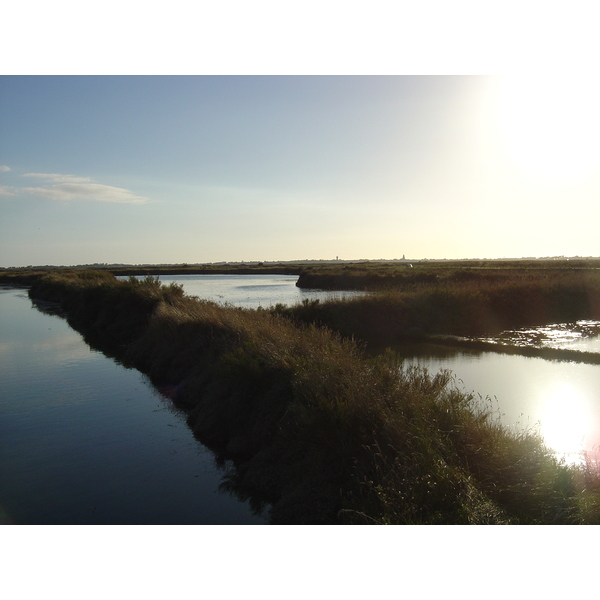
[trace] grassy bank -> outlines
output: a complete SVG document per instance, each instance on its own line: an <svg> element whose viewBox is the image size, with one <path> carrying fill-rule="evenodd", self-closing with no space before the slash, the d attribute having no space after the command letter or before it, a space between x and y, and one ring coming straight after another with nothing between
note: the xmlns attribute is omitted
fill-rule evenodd
<svg viewBox="0 0 600 600"><path fill-rule="evenodd" d="M179 265L147 265L141 266L133 265L111 266L107 265L91 269L87 267L56 267L0 268L0 283L17 282L21 280L35 278L41 275L52 273L72 273L93 270L100 272L107 272L116 276L179 275L215 275L219 274L228 275L299 275L303 268L302 265L279 263L271 263L267 264L261 263L237 264Z"/></svg>
<svg viewBox="0 0 600 600"><path fill-rule="evenodd" d="M117 281L107 273L49 274L32 285L30 297L60 302L72 324L100 347L108 347L120 360L148 374L188 415L188 423L198 438L221 455L235 460L235 469L229 472L224 485L242 498L250 498L256 507L269 506L271 523L593 523L600 522L600 479L594 468L572 468L560 465L534 432L512 432L500 426L495 416L479 411L472 396L454 389L448 372L432 376L419 369L403 370L401 360L390 351L372 359L363 356L356 344L323 327L295 322L282 314L225 307L185 297L178 286L161 286L156 279Z"/></svg>
<svg viewBox="0 0 600 600"><path fill-rule="evenodd" d="M304 288L315 288L330 290L389 291L391 290L412 291L433 286L461 285L467 282L477 282L491 284L506 282L522 282L549 277L560 277L566 273L581 272L592 273L600 268L600 259L583 259L496 261L467 260L463 261L422 261L413 263L403 262L384 262L334 263L319 265L305 265L300 274L298 286Z"/></svg>
<svg viewBox="0 0 600 600"><path fill-rule="evenodd" d="M30 287L34 282L48 274L49 270L19 269L5 269L0 271L0 285L3 285L19 287Z"/></svg>
<svg viewBox="0 0 600 600"><path fill-rule="evenodd" d="M346 301L310 302L294 307L278 306L275 311L299 322L314 323L328 327L348 337L354 337L374 344L387 345L418 337L440 334L462 336L493 336L504 330L585 319L600 319L600 270L588 269L490 269L438 269L408 270L405 274L393 274L394 284L388 283L388 290ZM343 281L331 282L331 275L323 274L323 282L317 273L311 280L311 285L328 288L327 279L333 288L338 284L351 289L362 288L363 275L347 275ZM375 290L385 286L373 284L366 289ZM375 279L377 274L364 275Z"/></svg>
<svg viewBox="0 0 600 600"><path fill-rule="evenodd" d="M286 265L276 265L268 266L257 264L247 266L235 265L185 266L175 266L171 267L161 266L139 267L107 267L106 270L117 276L135 276L158 275L274 275L299 275L302 269L302 267Z"/></svg>

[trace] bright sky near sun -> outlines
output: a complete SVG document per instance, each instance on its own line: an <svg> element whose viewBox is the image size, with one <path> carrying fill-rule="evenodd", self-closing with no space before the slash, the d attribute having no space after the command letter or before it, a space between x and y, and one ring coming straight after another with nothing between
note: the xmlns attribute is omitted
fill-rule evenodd
<svg viewBox="0 0 600 600"><path fill-rule="evenodd" d="M598 78L443 76L1 76L0 81L0 266L63 265L94 263L186 263L312 259L475 258L599 255L600 191L600 87Z"/></svg>

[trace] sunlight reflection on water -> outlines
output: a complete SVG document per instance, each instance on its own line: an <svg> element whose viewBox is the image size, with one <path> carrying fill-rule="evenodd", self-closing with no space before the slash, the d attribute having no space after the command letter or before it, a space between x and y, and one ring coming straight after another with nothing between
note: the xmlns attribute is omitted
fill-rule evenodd
<svg viewBox="0 0 600 600"><path fill-rule="evenodd" d="M531 328L525 328L506 331L495 337L477 339L503 344L508 344L520 346L532 346L544 348L570 349L591 352L600 352L600 321L581 320L574 323L560 323Z"/></svg>
<svg viewBox="0 0 600 600"><path fill-rule="evenodd" d="M421 356L406 358L405 365L417 364L435 372L441 369L449 369L454 373L459 389L483 395L482 404L496 411L503 424L520 430L530 428L537 429L549 447L568 463L581 463L584 459L584 452L591 457L599 457L600 441L600 369L597 365L552 361L538 358L482 352L447 351L445 355L434 356L424 351Z"/></svg>
<svg viewBox="0 0 600 600"><path fill-rule="evenodd" d="M586 441L592 441L592 449L594 437L598 434L594 427L594 417L590 400L582 389L570 383L564 382L554 387L544 391L540 405L541 409L541 432L547 444L568 462L580 462L587 445Z"/></svg>

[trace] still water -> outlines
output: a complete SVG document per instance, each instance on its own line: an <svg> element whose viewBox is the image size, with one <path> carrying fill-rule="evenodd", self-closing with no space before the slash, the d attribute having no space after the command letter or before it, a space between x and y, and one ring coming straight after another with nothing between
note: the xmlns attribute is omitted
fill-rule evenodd
<svg viewBox="0 0 600 600"><path fill-rule="evenodd" d="M546 444L569 464L583 463L586 457L597 463L600 457L600 366L580 363L484 352L453 351L448 348L425 346L418 349L418 355L406 357L406 364L423 366L434 372L444 369L452 370L457 388L477 394L482 405L489 409L503 424L518 430L535 429L542 435ZM593 352L598 348L598 335L585 339L575 339L571 335L562 345L555 340L551 347L578 349ZM565 331L566 327L563 323L558 329ZM507 331L504 340L512 336Z"/></svg>
<svg viewBox="0 0 600 600"><path fill-rule="evenodd" d="M531 346L541 348L566 349L588 352L600 353L600 322L589 320L581 320L573 323L557 323L543 326L506 331L495 337L485 339L485 341L501 344L509 344L517 346Z"/></svg>
<svg viewBox="0 0 600 600"><path fill-rule="evenodd" d="M163 283L167 285L172 282L182 285L185 293L189 295L223 304L225 303L246 308L269 307L279 303L290 306L308 300L323 300L337 298L345 298L365 295L365 292L353 291L335 291L309 290L296 287L297 275L268 275L161 275L159 279ZM120 280L128 277L119 277Z"/></svg>
<svg viewBox="0 0 600 600"><path fill-rule="evenodd" d="M0 289L0 523L33 524L240 524L263 523L267 519L254 515L247 505L217 489L224 473L215 464L212 454L194 438L182 415L137 370L129 370L94 350L60 317L42 313L33 306L24 290Z"/></svg>

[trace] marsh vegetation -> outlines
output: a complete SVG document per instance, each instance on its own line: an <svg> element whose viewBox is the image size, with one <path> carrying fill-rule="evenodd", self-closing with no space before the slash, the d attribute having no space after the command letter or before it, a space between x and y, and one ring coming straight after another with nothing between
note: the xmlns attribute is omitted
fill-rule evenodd
<svg viewBox="0 0 600 600"><path fill-rule="evenodd" d="M299 321L320 323L342 334L380 345L426 335L493 336L505 330L522 327L600 318L600 270L590 267L556 268L542 262L540 267L491 266L457 268L453 265L446 268L428 266L402 270L397 267L368 269L348 267L343 274L333 269L308 269L301 274L297 285L331 289L359 289L379 292L366 297L357 298L347 302L309 303L293 308L278 307L279 312Z"/></svg>
<svg viewBox="0 0 600 600"><path fill-rule="evenodd" d="M600 477L594 463L571 467L560 462L534 430L515 431L504 428L493 414L482 409L472 394L456 389L448 371L433 375L418 367L404 368L401 357L390 350L367 354L355 338L378 340L424 332L464 334L492 330L507 323L546 319L562 313L584 318L598 309L598 277L584 271L561 278L507 278L501 283L434 285L344 302L308 303L292 309L246 310L188 298L178 285L163 286L155 277L118 281L108 272L49 273L33 282L30 297L59 302L73 326L83 332L90 342L150 376L153 381L169 389L174 402L187 412L189 425L200 440L222 456L233 459L236 466L224 485L259 509L267 509L271 523L596 523L600 521Z"/></svg>

